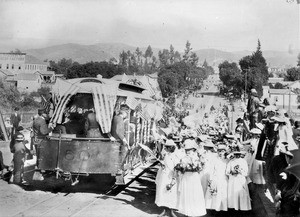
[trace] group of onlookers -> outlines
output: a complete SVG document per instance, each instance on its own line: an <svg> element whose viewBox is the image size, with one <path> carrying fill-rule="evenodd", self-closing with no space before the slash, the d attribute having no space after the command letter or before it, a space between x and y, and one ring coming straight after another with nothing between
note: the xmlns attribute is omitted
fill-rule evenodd
<svg viewBox="0 0 300 217"><path fill-rule="evenodd" d="M251 210L250 194L248 188L249 165L245 157L249 153L242 150L236 142L234 138L228 135L223 141L215 142L206 135L200 135L195 137L189 137L182 140L174 137L166 140L163 143L164 148L161 153L161 166L158 171L156 179L156 197L155 202L158 206L165 207L161 217L169 210L172 216L176 216L175 210L178 212L188 216L202 216L206 214L207 210L222 211L228 211L228 209L242 210L244 211Z"/></svg>

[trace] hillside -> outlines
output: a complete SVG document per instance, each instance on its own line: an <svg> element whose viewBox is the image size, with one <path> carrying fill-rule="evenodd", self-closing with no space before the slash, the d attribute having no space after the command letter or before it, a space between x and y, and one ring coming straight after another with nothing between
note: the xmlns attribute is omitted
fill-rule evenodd
<svg viewBox="0 0 300 217"><path fill-rule="evenodd" d="M136 51L136 47L120 43L100 43L92 45L86 45L74 44L71 43L67 44L58 45L44 48L25 50L26 53L35 57L41 60L45 60L45 59L57 61L63 58L71 59L80 63L84 63L92 61L107 61L113 57L119 60L119 55L123 50L126 51L130 50L132 52ZM198 50L195 50L195 52L199 58L200 65L205 59L210 65L215 66L226 60L233 62L238 62L243 57L247 55L251 55L252 51L245 51L229 52L213 49L202 49ZM297 61L297 54L295 53L291 54L287 52L277 51L263 51L263 55L266 59L269 66L272 67L288 67L295 66ZM155 56L157 56L159 50L163 50L161 49L151 47ZM141 49L144 53L147 47L142 47Z"/></svg>

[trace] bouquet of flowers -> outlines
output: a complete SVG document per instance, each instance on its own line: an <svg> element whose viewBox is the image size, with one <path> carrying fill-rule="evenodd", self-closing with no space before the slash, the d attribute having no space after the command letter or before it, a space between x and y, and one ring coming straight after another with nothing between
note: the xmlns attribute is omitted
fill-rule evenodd
<svg viewBox="0 0 300 217"><path fill-rule="evenodd" d="M210 194L213 196L215 196L217 193L217 186L215 182L216 181L210 180L208 182L208 186Z"/></svg>
<svg viewBox="0 0 300 217"><path fill-rule="evenodd" d="M176 170L182 172L182 173L187 172L199 172L203 170L204 165L204 161L203 161L196 155L192 156L185 156L182 160L181 158L179 165L178 163L175 167Z"/></svg>
<svg viewBox="0 0 300 217"><path fill-rule="evenodd" d="M241 170L239 166L240 165L235 165L233 169L233 170L230 171L230 174L233 175L241 174Z"/></svg>

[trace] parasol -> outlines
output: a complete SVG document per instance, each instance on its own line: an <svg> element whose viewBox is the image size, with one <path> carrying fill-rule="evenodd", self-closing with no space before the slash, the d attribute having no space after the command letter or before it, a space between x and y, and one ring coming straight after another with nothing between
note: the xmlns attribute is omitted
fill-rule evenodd
<svg viewBox="0 0 300 217"><path fill-rule="evenodd" d="M288 172L292 173L294 175L300 180L300 150L298 149L296 150L291 151L294 156L290 166L288 166L285 170Z"/></svg>

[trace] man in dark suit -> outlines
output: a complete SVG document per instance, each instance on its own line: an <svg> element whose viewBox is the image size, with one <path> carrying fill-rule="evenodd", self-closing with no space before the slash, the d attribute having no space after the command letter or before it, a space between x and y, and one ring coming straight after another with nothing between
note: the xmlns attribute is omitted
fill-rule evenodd
<svg viewBox="0 0 300 217"><path fill-rule="evenodd" d="M13 182L16 184L22 184L23 180L24 166L25 158L26 148L24 144L24 136L21 134L20 134L16 136L14 146L14 153L13 160L14 164L13 177Z"/></svg>
<svg viewBox="0 0 300 217"><path fill-rule="evenodd" d="M12 125L12 129L11 133L12 137L15 133L17 128L18 128L19 124L21 121L21 117L19 113L19 108L16 107L14 110L15 112L12 114L11 115L10 120Z"/></svg>
<svg viewBox="0 0 300 217"><path fill-rule="evenodd" d="M46 123L47 114L46 113L45 109L38 109L38 115L33 121L33 142L36 150L37 160L37 165L38 167L39 151L39 147L41 142L52 130L52 128L49 128Z"/></svg>
<svg viewBox="0 0 300 217"><path fill-rule="evenodd" d="M125 120L127 116L127 112L125 110L121 110L118 115L114 116L112 123L111 129L111 133L114 138L121 140L123 146L130 148L128 143L125 137L125 133L124 118Z"/></svg>
<svg viewBox="0 0 300 217"><path fill-rule="evenodd" d="M125 133L125 129L124 118L125 120L127 116L127 112L124 110L119 110L121 111L117 114L119 115L115 115L112 122L111 131L111 135L118 140L121 140L120 151L119 164L120 168L117 173L116 180L116 184L124 184L124 180L123 176L124 172L124 168L127 157L129 153L130 147L128 141L126 140Z"/></svg>

